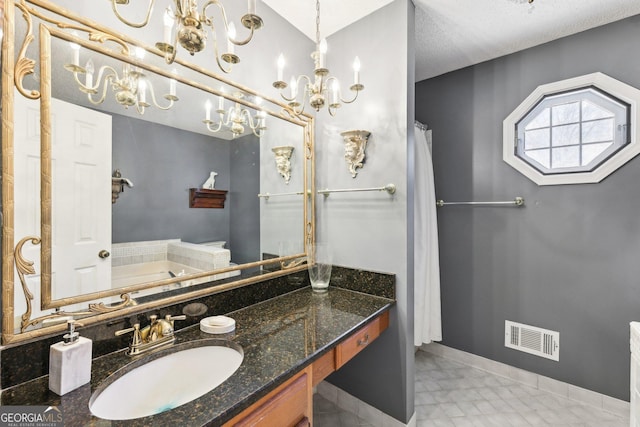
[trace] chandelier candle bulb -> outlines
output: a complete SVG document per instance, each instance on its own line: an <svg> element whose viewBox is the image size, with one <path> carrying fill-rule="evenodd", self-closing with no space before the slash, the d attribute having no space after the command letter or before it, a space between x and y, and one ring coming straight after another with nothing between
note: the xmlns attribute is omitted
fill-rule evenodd
<svg viewBox="0 0 640 427"><path fill-rule="evenodd" d="M174 22L173 13L171 9L167 7L164 17L163 36L163 40L166 45L171 45L171 36Z"/></svg>
<svg viewBox="0 0 640 427"><path fill-rule="evenodd" d="M79 53L80 47L78 44L74 43L70 43L70 45L72 52L72 64L75 66L79 66Z"/></svg>
<svg viewBox="0 0 640 427"><path fill-rule="evenodd" d="M86 64L85 68L86 72L86 76L85 85L87 88L92 89L93 87L93 74L95 70L93 62L90 58Z"/></svg>
<svg viewBox="0 0 640 427"><path fill-rule="evenodd" d="M248 14L255 15L256 13L256 0L248 0Z"/></svg>
<svg viewBox="0 0 640 427"><path fill-rule="evenodd" d="M146 102L146 84L145 80L140 80L139 85L139 103L141 104L145 104Z"/></svg>
<svg viewBox="0 0 640 427"><path fill-rule="evenodd" d="M234 23L230 23L228 27L227 38L228 38L227 43L227 52L231 54L234 54L234 46L233 39L235 39L236 35L236 31Z"/></svg>
<svg viewBox="0 0 640 427"><path fill-rule="evenodd" d="M277 81L279 82L283 81L283 73L284 69L285 61L283 54L281 53L278 58L277 63Z"/></svg>
<svg viewBox="0 0 640 427"><path fill-rule="evenodd" d="M206 121L210 121L211 119L211 102L207 100L205 104L205 119Z"/></svg>
<svg viewBox="0 0 640 427"><path fill-rule="evenodd" d="M338 97L339 89L339 87L338 82L334 80L332 84L331 92L332 96L330 102L330 104L338 104L339 95Z"/></svg>
<svg viewBox="0 0 640 427"><path fill-rule="evenodd" d="M224 98L223 96L219 96L218 99L218 112L224 112ZM221 87L221 92L224 93L224 89L222 88Z"/></svg>
<svg viewBox="0 0 640 427"><path fill-rule="evenodd" d="M169 95L173 97L177 96L176 95L176 80L172 79L170 79L169 84Z"/></svg>
<svg viewBox="0 0 640 427"><path fill-rule="evenodd" d="M320 43L318 49L319 53L318 68L325 68L325 58L327 51L327 44L326 39L323 38Z"/></svg>
<svg viewBox="0 0 640 427"><path fill-rule="evenodd" d="M296 98L297 94L297 82L295 78L293 76L290 81L291 93L291 98Z"/></svg>
<svg viewBox="0 0 640 427"><path fill-rule="evenodd" d="M359 83L359 74L361 66L361 64L359 59L360 58L356 56L353 64L354 78L354 85L360 84Z"/></svg>

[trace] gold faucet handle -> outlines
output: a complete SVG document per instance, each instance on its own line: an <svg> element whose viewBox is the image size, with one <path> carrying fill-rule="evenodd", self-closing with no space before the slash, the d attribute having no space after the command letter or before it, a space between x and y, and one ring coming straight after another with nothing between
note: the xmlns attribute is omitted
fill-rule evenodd
<svg viewBox="0 0 640 427"><path fill-rule="evenodd" d="M115 332L115 336L120 336L128 333L133 332L133 335L131 343L132 346L138 345L142 342L140 331L140 323L135 323L132 328L128 328L121 330Z"/></svg>
<svg viewBox="0 0 640 427"><path fill-rule="evenodd" d="M173 335L174 331L174 321L177 320L186 320L186 315L177 315L179 316L166 315L164 319L165 330L163 332L165 336L168 335Z"/></svg>

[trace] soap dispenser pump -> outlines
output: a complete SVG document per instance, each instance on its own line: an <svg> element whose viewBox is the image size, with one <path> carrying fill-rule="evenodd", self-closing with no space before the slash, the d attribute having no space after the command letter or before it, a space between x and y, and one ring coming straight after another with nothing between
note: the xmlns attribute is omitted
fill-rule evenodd
<svg viewBox="0 0 640 427"><path fill-rule="evenodd" d="M80 336L75 327L81 325L74 320L67 321L67 332L63 337L63 341L55 344L50 347L49 369L49 389L57 394L61 396L89 382L91 378L92 342L90 339Z"/></svg>

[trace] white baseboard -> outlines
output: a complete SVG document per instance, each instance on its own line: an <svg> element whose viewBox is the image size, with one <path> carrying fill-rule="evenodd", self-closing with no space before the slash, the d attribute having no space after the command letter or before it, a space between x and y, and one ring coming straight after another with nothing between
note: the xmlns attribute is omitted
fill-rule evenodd
<svg viewBox="0 0 640 427"><path fill-rule="evenodd" d="M480 369L527 385L541 390L556 394L569 399L610 412L618 416L629 417L630 411L630 406L628 402L560 381L482 357L436 343L421 345L420 350Z"/></svg>
<svg viewBox="0 0 640 427"><path fill-rule="evenodd" d="M407 425L374 407L360 400L339 388L323 380L316 388L317 393L340 408L353 414L366 421L374 427L417 427L416 414L415 411Z"/></svg>

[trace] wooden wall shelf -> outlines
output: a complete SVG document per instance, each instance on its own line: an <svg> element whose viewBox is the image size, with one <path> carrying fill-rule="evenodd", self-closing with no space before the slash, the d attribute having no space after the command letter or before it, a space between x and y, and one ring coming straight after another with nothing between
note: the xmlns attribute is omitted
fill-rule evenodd
<svg viewBox="0 0 640 427"><path fill-rule="evenodd" d="M223 190L215 190L196 188L190 188L190 195L189 204L190 208L224 208L224 204L226 199L227 191Z"/></svg>

